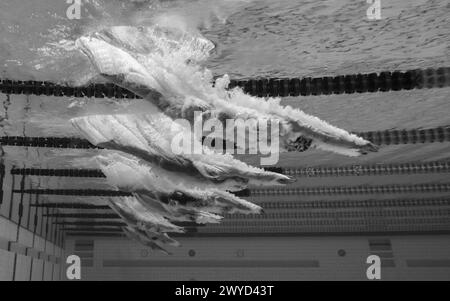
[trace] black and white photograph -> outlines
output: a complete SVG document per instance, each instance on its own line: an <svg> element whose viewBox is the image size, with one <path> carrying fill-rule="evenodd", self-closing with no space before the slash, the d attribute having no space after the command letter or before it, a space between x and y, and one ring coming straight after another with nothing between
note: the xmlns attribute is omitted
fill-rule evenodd
<svg viewBox="0 0 450 301"><path fill-rule="evenodd" d="M335 282L450 281L450 2L441 0L0 0L0 281L123 282L139 281L166 283L158 288L168 296L207 299L216 296L280 296L282 283Z"/></svg>

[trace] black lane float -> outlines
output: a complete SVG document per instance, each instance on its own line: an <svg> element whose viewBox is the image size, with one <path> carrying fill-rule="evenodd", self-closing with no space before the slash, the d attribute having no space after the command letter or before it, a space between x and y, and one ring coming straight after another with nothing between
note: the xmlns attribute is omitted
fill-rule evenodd
<svg viewBox="0 0 450 301"><path fill-rule="evenodd" d="M301 78L270 78L231 80L228 89L239 87L249 94L261 97L275 97L343 94L385 92L429 88L441 88L450 86L450 67L442 67L438 68L419 69L404 71L386 71L378 73L343 75L313 78L309 77ZM137 99L141 98L132 92L113 84L93 84L86 86L75 87L46 81L26 81L6 79L0 79L0 92L5 94L49 96L62 97L71 97Z"/></svg>

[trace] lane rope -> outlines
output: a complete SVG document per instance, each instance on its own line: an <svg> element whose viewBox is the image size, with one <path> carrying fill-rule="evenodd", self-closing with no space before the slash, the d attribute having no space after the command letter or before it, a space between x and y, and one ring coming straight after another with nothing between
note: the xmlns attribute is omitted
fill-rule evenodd
<svg viewBox="0 0 450 301"><path fill-rule="evenodd" d="M305 177L329 177L352 176L368 176L391 175L405 175L431 173L446 173L450 172L450 161L432 161L428 162L410 162L390 164L374 164L352 165L333 167L320 166L316 167L295 168L269 167L264 168L265 170L280 173L298 178ZM13 175L39 176L60 177L75 177L98 178L106 178L100 169L57 169L35 168L12 168L10 172Z"/></svg>
<svg viewBox="0 0 450 301"><path fill-rule="evenodd" d="M442 67L438 68L419 69L404 71L387 71L376 73L343 75L313 78L309 77L301 78L270 78L231 80L228 89L239 87L249 94L261 97L275 97L321 95L383 92L429 88L441 88L450 86L450 67ZM65 97L88 98L99 98L138 99L142 98L132 92L113 84L108 83L104 84L99 83L86 86L74 87L63 84L58 84L47 81L26 81L6 79L0 79L0 92L5 94Z"/></svg>
<svg viewBox="0 0 450 301"><path fill-rule="evenodd" d="M313 187L272 188L258 189L246 189L241 191L233 192L233 194L239 197L257 197L280 196L291 196L304 195L308 196L317 195L350 195L373 194L390 194L413 193L441 193L450 191L450 183L424 183L426 184L402 185L363 185L355 186ZM101 197L115 197L132 196L132 193L121 191L93 189L14 189L13 193L27 194L44 195L75 196L81 196L90 197L94 196Z"/></svg>
<svg viewBox="0 0 450 301"><path fill-rule="evenodd" d="M396 130L374 131L355 133L359 136L377 145L390 145L409 144L446 142L450 141L450 126L441 126L441 127L422 129ZM87 140L81 138L59 137L33 137L11 136L0 136L0 145L5 146L41 147L58 148L87 149L100 149L100 147L94 146Z"/></svg>

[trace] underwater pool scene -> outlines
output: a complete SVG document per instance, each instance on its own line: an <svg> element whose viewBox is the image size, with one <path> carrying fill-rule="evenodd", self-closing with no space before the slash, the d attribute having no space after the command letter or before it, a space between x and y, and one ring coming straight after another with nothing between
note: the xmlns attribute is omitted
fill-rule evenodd
<svg viewBox="0 0 450 301"><path fill-rule="evenodd" d="M1 0L0 5L0 180L0 280L118 280L187 281L368 280L368 257L374 255L380 260L381 280L450 280L450 3L433 0L390 1L342 0L133 0ZM69 278L70 258L80 259L80 275ZM373 4L379 2L379 18L371 18Z"/></svg>

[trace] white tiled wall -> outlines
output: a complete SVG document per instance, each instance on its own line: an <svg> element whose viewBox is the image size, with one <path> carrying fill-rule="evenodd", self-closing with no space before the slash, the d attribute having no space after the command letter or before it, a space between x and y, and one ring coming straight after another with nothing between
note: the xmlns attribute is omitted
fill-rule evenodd
<svg viewBox="0 0 450 301"><path fill-rule="evenodd" d="M94 268L82 268L82 280L243 280L366 280L367 257L370 253L369 240L375 237L328 237L230 238L181 238L182 247L170 249L175 253L171 256L153 252L126 239L96 239L94 245ZM450 280L450 267L429 267L419 268L406 266L407 260L416 259L427 260L437 258L450 260L450 235L438 235L434 236L403 236L381 237L390 240L395 267L382 267L382 280ZM318 261L318 267L298 266L298 262ZM286 267L264 267L265 264L276 262L288 263ZM241 262L243 266L250 261L257 262L261 267L238 267ZM73 252L74 241L70 240L67 243L67 253ZM345 256L338 256L338 250L345 250ZM118 266L112 267L103 267L108 262ZM191 250L195 251L195 256L188 256ZM230 267L223 267L224 263L229 263ZM91 239L87 237L79 239Z"/></svg>

